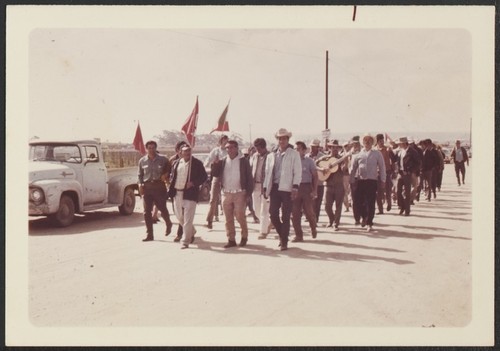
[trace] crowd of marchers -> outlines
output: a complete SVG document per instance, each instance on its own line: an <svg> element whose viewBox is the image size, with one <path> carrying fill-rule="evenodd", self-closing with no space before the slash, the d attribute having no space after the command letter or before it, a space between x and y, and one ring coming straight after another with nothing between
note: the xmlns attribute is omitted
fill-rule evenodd
<svg viewBox="0 0 500 351"><path fill-rule="evenodd" d="M142 241L154 241L153 228L159 212L166 223L166 236L172 232L173 226L166 204L172 198L174 213L179 223L174 241L182 243L181 249L186 249L195 239L196 231L194 221L200 188L206 182L208 175L204 167L210 168L211 186L211 197L205 226L212 230L214 221L219 221L219 206L224 216L227 240L224 248L247 245L248 240L247 207L251 210L254 222L259 224L259 239L265 239L273 229L279 235L279 250L287 250L292 226L294 234L292 242L303 242L302 218L309 224L311 237L317 238L317 228L323 202L328 219L327 227L339 231L347 222L342 213L352 212L355 226L360 226L369 232L373 231L375 213L380 215L396 206L400 215L410 216L412 206L419 201L433 201L441 189L445 156L440 147L427 138L418 142L401 136L397 141L385 140L384 134L355 136L350 140L341 144L336 140L313 140L307 145L302 140L290 144L291 132L283 128L274 133L278 145L270 150L264 138L255 139L251 148L241 150L238 142L222 135L217 146L213 148L204 164L192 154L191 146L183 141L177 143L175 155L168 159L157 152L157 143L149 140L146 144L147 155L139 160L138 179L139 191L144 203L144 217L147 235ZM467 153L458 139L451 155L455 170L458 186L465 183L465 175L469 160ZM241 231L240 243L236 242L236 221Z"/></svg>

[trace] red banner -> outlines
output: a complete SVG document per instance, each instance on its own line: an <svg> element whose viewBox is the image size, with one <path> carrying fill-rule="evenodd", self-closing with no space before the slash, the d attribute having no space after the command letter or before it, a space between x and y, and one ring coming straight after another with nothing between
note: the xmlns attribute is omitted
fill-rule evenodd
<svg viewBox="0 0 500 351"><path fill-rule="evenodd" d="M139 123L138 124L133 142L134 148L141 153L141 155L147 154L146 153L146 151L143 139L142 134Z"/></svg>
<svg viewBox="0 0 500 351"><path fill-rule="evenodd" d="M226 115L227 117L229 102L228 104L222 113L218 120L217 126L210 132L210 134L215 131L229 131L229 127L228 122L226 119Z"/></svg>
<svg viewBox="0 0 500 351"><path fill-rule="evenodd" d="M198 102L198 97L197 97L195 106L191 114L188 118L184 124L181 129L182 133L186 135L187 140L190 145L190 146L194 148L195 144L195 132L197 127L198 115L199 111Z"/></svg>

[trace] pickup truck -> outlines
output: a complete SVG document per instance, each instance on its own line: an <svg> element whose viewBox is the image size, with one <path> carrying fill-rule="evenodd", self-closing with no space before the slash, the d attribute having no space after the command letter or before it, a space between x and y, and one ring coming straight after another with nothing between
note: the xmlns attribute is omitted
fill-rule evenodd
<svg viewBox="0 0 500 351"><path fill-rule="evenodd" d="M114 206L118 206L119 212L123 215L129 215L133 213L135 206L135 199L138 194L137 171L136 167L113 169L108 170L105 164L100 143L92 140L83 140L79 141L59 142L48 141L50 142L35 141L30 143L29 158L29 216L47 216L52 219L55 225L62 227L71 225L74 219L75 214Z"/></svg>

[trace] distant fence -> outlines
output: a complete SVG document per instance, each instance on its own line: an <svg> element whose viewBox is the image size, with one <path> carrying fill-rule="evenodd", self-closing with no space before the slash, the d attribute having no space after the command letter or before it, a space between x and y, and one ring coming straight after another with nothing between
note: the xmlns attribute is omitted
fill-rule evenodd
<svg viewBox="0 0 500 351"><path fill-rule="evenodd" d="M110 149L103 147L103 155L105 164L109 168L117 168L136 167L139 161L142 156L137 150L133 149ZM174 147L163 147L159 146L158 150L160 154L161 154L169 158L175 153ZM206 152L208 148L203 147L201 148L195 148L193 151L194 153L199 152Z"/></svg>

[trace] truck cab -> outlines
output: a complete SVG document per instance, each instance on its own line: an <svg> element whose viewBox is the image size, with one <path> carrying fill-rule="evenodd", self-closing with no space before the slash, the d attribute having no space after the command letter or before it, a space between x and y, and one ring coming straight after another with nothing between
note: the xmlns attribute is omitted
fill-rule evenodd
<svg viewBox="0 0 500 351"><path fill-rule="evenodd" d="M51 217L57 226L66 226L72 224L75 213L117 205L121 214L131 214L135 206L136 187L136 169L114 171L112 177L106 168L100 144L96 141L90 140L81 141L61 142L46 142L38 141L30 143L29 158L29 215L34 216L45 215Z"/></svg>

